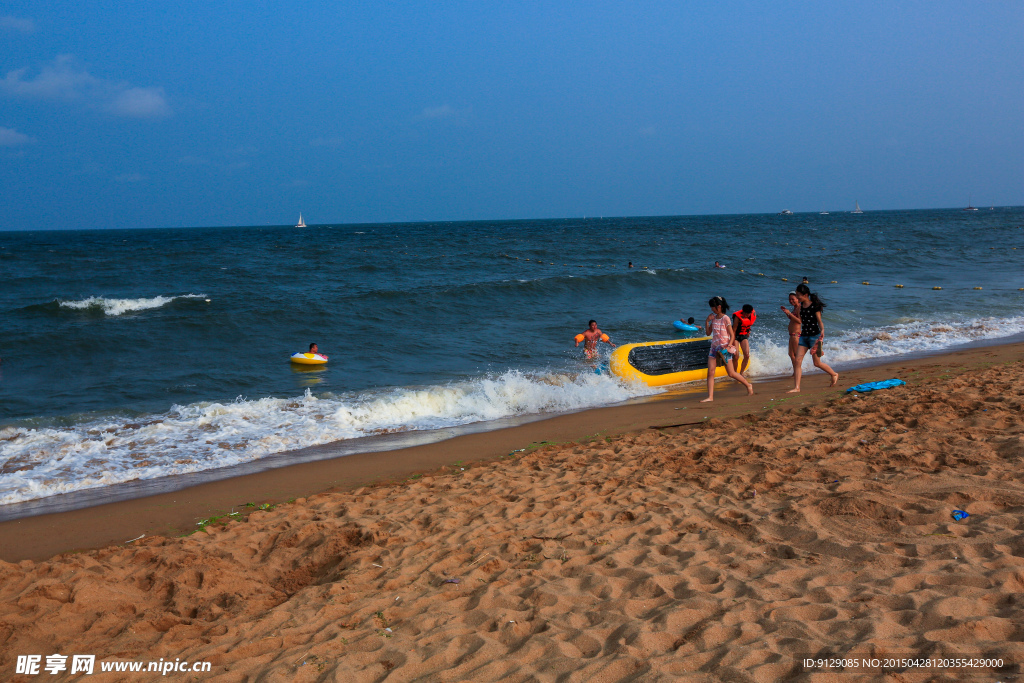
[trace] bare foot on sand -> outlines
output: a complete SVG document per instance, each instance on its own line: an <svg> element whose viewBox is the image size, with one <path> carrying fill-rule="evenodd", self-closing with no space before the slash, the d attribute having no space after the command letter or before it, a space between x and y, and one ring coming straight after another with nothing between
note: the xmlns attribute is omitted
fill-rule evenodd
<svg viewBox="0 0 1024 683"><path fill-rule="evenodd" d="M836 373L832 375L831 382L829 386L831 387L835 386L838 382L839 378L839 375L840 374Z"/></svg>
<svg viewBox="0 0 1024 683"><path fill-rule="evenodd" d="M788 393L799 393L800 391L800 389L799 388L795 388L785 392Z"/></svg>
<svg viewBox="0 0 1024 683"><path fill-rule="evenodd" d="M754 395L754 391L752 386L748 386L747 389L747 395L750 396Z"/></svg>
<svg viewBox="0 0 1024 683"><path fill-rule="evenodd" d="M706 398L700 401L702 403L709 402L713 402L713 399L711 398Z"/></svg>

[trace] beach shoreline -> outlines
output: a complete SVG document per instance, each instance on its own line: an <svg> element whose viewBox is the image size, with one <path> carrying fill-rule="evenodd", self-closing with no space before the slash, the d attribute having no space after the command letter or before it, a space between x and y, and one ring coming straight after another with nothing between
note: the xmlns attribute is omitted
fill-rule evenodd
<svg viewBox="0 0 1024 683"><path fill-rule="evenodd" d="M408 449L386 471L371 459L319 461L148 499L5 523L0 538L13 563L0 560L0 671L15 671L17 657L93 654L100 680L124 680L109 667L118 662L198 662L213 680L419 680L532 681L561 675L568 680L842 680L1019 680L1024 664L1024 624L1018 604L1024 589L1024 388L1024 344L985 347L847 372L842 386L899 376L907 385L862 395L826 388L827 376L811 375L803 395L786 394L789 382L762 383L755 402L745 401L740 387L723 386L714 406L698 404L700 393L673 396L659 402L597 410ZM211 518L207 511L249 496L248 512Z"/></svg>
<svg viewBox="0 0 1024 683"><path fill-rule="evenodd" d="M838 395L854 384L900 376L900 371L927 368L935 375L944 367L1006 361L1024 355L1024 342L982 344L958 350L856 367L843 371L840 387L829 389L826 375L817 372L807 373L802 394L786 394L792 383L789 378L758 382L756 396L748 398L733 382L720 382L712 405L698 403L705 394L700 387L670 393L635 402L552 416L511 427L464 434L438 441L395 450L362 452L279 467L165 492L76 509L0 521L0 561L40 560L62 552L82 551L153 535L177 536L191 531L202 520L237 512L244 514L260 504L273 504L326 492L350 491L361 486L398 483L416 475L493 461L542 445L570 442L597 436L604 437L680 423L696 424L707 418L727 418L763 412L766 408L801 408ZM329 451L331 445L316 448Z"/></svg>

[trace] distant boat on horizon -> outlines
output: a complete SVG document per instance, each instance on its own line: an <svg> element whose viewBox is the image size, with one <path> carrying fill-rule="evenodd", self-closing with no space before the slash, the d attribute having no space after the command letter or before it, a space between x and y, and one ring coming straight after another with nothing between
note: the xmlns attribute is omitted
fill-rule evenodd
<svg viewBox="0 0 1024 683"><path fill-rule="evenodd" d="M788 209L785 209L781 211L776 215L793 215L792 211Z"/></svg>
<svg viewBox="0 0 1024 683"><path fill-rule="evenodd" d="M965 211L978 211L977 207L973 207L972 201L972 197L973 196L969 195L969 202L967 207L962 210Z"/></svg>
<svg viewBox="0 0 1024 683"><path fill-rule="evenodd" d="M300 213L300 214L298 222L296 226L294 227L299 228L303 228L307 227L303 219L301 212Z"/></svg>
<svg viewBox="0 0 1024 683"><path fill-rule="evenodd" d="M819 215L829 215L829 212L826 210L824 204L822 210Z"/></svg>
<svg viewBox="0 0 1024 683"><path fill-rule="evenodd" d="M863 212L859 206L859 202L855 201L855 210L851 213L856 214L862 214Z"/></svg>

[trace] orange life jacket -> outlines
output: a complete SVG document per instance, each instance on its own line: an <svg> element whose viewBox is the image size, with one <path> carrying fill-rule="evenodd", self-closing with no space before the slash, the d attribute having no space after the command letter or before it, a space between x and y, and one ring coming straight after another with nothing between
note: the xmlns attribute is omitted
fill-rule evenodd
<svg viewBox="0 0 1024 683"><path fill-rule="evenodd" d="M740 311L734 312L733 316L740 320L740 324L737 333L739 335L748 335L752 326L756 320L756 310L752 310L748 317Z"/></svg>

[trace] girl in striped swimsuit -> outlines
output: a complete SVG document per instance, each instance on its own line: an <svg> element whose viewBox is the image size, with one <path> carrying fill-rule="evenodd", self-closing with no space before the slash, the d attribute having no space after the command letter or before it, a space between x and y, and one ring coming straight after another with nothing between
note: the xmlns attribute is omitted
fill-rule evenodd
<svg viewBox="0 0 1024 683"><path fill-rule="evenodd" d="M716 296L709 300L709 305L712 310L705 323L705 331L711 338L711 347L708 359L708 372L707 377L708 397L700 402L712 402L714 393L714 379L717 365L720 361L725 366L728 376L744 385L747 389L747 395L754 395L752 384L735 370L733 360L736 353L735 340L735 333L727 315L729 306L724 298Z"/></svg>

